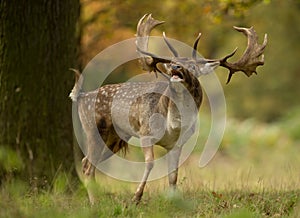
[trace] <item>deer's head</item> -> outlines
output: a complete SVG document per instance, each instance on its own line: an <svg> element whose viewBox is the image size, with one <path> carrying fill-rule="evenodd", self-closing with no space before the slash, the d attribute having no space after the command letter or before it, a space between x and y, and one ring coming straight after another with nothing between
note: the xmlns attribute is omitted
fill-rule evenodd
<svg viewBox="0 0 300 218"><path fill-rule="evenodd" d="M264 58L263 53L267 43L267 37L266 33L262 45L257 44L258 38L256 32L252 27L248 28L235 27L233 28L247 36L248 40L248 45L244 53L240 59L233 63L227 62L227 60L235 54L237 49L236 49L231 53L223 58L217 59L209 59L197 57L197 47L201 34L199 34L195 41L191 57L180 57L176 50L167 39L164 33L163 34L164 39L168 47L173 54L174 57L170 58L163 58L149 52L148 51L148 38L152 29L158 25L164 23L163 21L159 21L152 18L151 14L145 14L140 20L137 27L137 50L140 56L140 62L144 70L156 72L158 72L169 78L171 82L178 82L185 83L188 77L192 76L197 77L213 72L217 66L226 67L229 71L227 83L229 83L231 78L234 73L239 71L244 72L247 76L251 76L254 73L256 73L256 67L264 64ZM162 63L164 69L162 69L157 66Z"/></svg>

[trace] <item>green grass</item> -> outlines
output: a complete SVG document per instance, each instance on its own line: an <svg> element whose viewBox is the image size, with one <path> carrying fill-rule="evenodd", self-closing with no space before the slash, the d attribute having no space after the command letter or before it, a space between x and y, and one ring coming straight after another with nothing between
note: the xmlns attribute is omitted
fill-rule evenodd
<svg viewBox="0 0 300 218"><path fill-rule="evenodd" d="M93 208L89 204L85 191L82 187L77 189L74 193L56 193L53 191L42 191L35 194L26 192L27 187L18 181L3 187L1 191L1 205L0 217L101 217L290 217L298 217L300 214L300 194L299 190L282 191L267 191L263 190L259 191L243 190L221 191L217 191L201 189L190 187L185 187L188 191L181 191L171 194L165 191L151 191L146 193L142 202L138 206L131 202L132 193L127 189L116 193L112 193L106 190L99 191L100 200Z"/></svg>

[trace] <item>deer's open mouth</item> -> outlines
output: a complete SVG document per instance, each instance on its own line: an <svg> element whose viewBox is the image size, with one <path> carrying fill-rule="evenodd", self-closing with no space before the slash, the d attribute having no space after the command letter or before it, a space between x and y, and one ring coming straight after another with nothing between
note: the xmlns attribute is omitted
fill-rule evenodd
<svg viewBox="0 0 300 218"><path fill-rule="evenodd" d="M182 73L175 70L172 70L171 72L171 76L170 81L173 82L180 82L184 81Z"/></svg>

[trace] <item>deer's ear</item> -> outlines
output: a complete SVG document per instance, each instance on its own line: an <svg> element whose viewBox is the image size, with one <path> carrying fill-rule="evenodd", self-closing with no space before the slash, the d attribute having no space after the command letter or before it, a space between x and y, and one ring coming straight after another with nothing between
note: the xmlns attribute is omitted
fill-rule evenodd
<svg viewBox="0 0 300 218"><path fill-rule="evenodd" d="M218 61L214 62L208 62L204 64L201 64L200 68L199 66L198 77L202 75L206 75L211 73L215 71L214 70L220 65L220 62Z"/></svg>

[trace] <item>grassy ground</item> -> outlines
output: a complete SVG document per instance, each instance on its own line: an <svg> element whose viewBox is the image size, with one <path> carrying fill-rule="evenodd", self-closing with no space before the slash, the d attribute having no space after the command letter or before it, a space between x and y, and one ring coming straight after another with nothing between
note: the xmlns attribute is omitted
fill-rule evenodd
<svg viewBox="0 0 300 218"><path fill-rule="evenodd" d="M137 206L131 203L132 192L127 189L117 193L113 193L106 190L99 191L101 197L97 205L90 207L84 190L80 189L73 193L65 193L43 192L36 194L30 194L26 193L25 188L18 184L18 191L16 191L16 184L10 184L14 187L6 187L14 190L11 192L7 190L1 192L0 217L300 217L300 194L299 190L266 191L268 190L255 191L244 189L239 189L228 191L189 188L187 191L182 191L175 194L171 194L165 191L152 191L153 187L149 188L145 194L143 201Z"/></svg>
<svg viewBox="0 0 300 218"><path fill-rule="evenodd" d="M250 164L245 161L228 161L220 154L206 167L202 169L197 167L198 155L194 155L180 168L180 175L178 183L179 189L176 193L169 192L166 178L151 182L147 185L142 202L137 206L130 201L137 185L111 179L103 175L98 175L99 187L98 193L99 201L93 208L89 204L86 192L83 186L78 182L69 181L69 176L61 172L57 177L51 190L33 188L20 181L13 181L2 186L0 196L0 217L300 217L300 190L299 169L292 165L279 167L276 174L272 176L273 169L269 166L264 168Z"/></svg>
<svg viewBox="0 0 300 218"><path fill-rule="evenodd" d="M198 168L201 147L197 148L190 158L180 168L178 184L178 192L174 193L169 192L166 178L151 182L146 187L142 202L138 206L130 202L137 184L116 181L103 175L98 175L99 187L99 202L94 206L90 207L85 189L78 181L74 182L67 173L59 172L47 188L31 186L22 181L14 180L2 183L0 191L0 217L244 217L300 217L300 169L299 146L300 132L299 122L293 117L282 122L274 124L264 124L251 120L240 122L233 120L229 120L220 150L213 160L204 168Z"/></svg>

